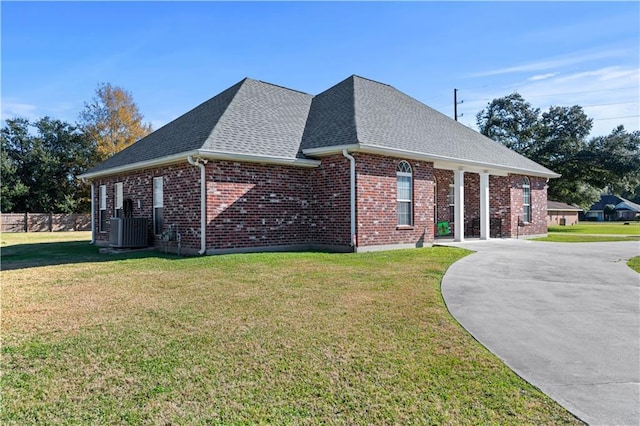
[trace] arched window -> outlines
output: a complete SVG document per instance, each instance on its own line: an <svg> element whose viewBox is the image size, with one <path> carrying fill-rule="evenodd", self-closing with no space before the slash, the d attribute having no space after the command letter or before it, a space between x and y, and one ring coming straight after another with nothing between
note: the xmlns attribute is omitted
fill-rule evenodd
<svg viewBox="0 0 640 426"><path fill-rule="evenodd" d="M528 177L524 177L523 180L523 221L526 223L531 222L531 194L530 181Z"/></svg>
<svg viewBox="0 0 640 426"><path fill-rule="evenodd" d="M396 170L397 178L397 193L398 215L398 225L412 225L412 172L411 167L407 161L401 161L398 165Z"/></svg>

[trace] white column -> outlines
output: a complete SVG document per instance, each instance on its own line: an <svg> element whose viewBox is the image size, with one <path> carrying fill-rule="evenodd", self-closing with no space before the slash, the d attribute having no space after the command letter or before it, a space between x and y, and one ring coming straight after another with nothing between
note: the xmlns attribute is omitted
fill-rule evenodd
<svg viewBox="0 0 640 426"><path fill-rule="evenodd" d="M488 240L490 237L490 213L489 206L489 173L485 172L480 173L480 240Z"/></svg>
<svg viewBox="0 0 640 426"><path fill-rule="evenodd" d="M454 173L455 198L454 223L454 240L457 242L464 242L464 170L456 170Z"/></svg>

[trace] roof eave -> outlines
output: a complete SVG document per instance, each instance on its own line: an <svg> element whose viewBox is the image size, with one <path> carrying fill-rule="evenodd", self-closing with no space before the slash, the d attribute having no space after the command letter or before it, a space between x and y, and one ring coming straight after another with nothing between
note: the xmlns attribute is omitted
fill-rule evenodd
<svg viewBox="0 0 640 426"><path fill-rule="evenodd" d="M460 169L474 173L487 172L496 175L517 174L523 174L547 178L559 178L561 175L551 171L534 170L468 160L404 150L363 144L354 144L316 148L307 149L303 150L303 154L313 157L320 157L330 155L339 154L345 149L349 152L360 152L364 153L414 159L417 160L433 162L435 168L454 169Z"/></svg>
<svg viewBox="0 0 640 426"><path fill-rule="evenodd" d="M84 173L77 177L85 181L107 176L145 169L164 166L181 162L186 161L189 156L198 157L209 160L221 160L263 164L284 165L309 168L317 167L321 164L319 160L285 157L262 156L219 151L199 150L195 150L151 160L138 162L94 172Z"/></svg>
<svg viewBox="0 0 640 426"><path fill-rule="evenodd" d="M286 165L310 168L318 167L322 161L317 160L292 157L285 157L265 156L218 151L198 150L198 154L195 154L202 158L212 160L223 160L265 164L282 165Z"/></svg>

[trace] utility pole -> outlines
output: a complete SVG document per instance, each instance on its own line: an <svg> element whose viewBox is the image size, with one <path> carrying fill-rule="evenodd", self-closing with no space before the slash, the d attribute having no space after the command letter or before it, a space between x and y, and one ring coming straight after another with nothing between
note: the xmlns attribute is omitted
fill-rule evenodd
<svg viewBox="0 0 640 426"><path fill-rule="evenodd" d="M458 102L457 97L457 93L458 91L459 90L454 88L454 118L456 122L458 119L458 117L462 117L463 115L462 113L458 115L457 108L458 104L462 104L464 101L462 100Z"/></svg>

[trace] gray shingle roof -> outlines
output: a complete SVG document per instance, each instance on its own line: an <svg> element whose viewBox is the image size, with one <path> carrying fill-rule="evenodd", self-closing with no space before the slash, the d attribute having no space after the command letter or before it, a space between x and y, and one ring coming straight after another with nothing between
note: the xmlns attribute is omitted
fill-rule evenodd
<svg viewBox="0 0 640 426"><path fill-rule="evenodd" d="M312 95L246 78L240 82L179 117L106 160L86 173L94 173L135 163L152 160L196 150L215 151L240 154L295 158L298 152L306 120L312 99Z"/></svg>
<svg viewBox="0 0 640 426"><path fill-rule="evenodd" d="M245 79L176 119L88 171L89 175L107 173L112 169L195 151L294 159L306 158L302 151L345 146L371 147L392 150L399 153L416 154L536 172L545 175L554 175L551 171L455 121L388 85L356 76L352 76L316 96L255 80Z"/></svg>
<svg viewBox="0 0 640 426"><path fill-rule="evenodd" d="M640 213L640 205L632 202L624 198L609 194L602 194L600 199L590 207L590 211L602 211L606 205L612 205L616 206L621 205L619 209L626 209L635 211Z"/></svg>
<svg viewBox="0 0 640 426"><path fill-rule="evenodd" d="M357 143L361 146L369 146L434 156L539 172L545 174L553 174L553 172L496 142L461 124L388 85L356 76L352 76L313 99L309 123L316 124L305 132L304 148L317 148L343 144ZM325 130L335 117L339 117L342 125L348 126L348 132L332 131ZM319 102L320 111L313 111Z"/></svg>
<svg viewBox="0 0 640 426"><path fill-rule="evenodd" d="M575 205L571 205L566 203L556 201L548 200L547 203L547 210L560 211L582 211L584 210Z"/></svg>

